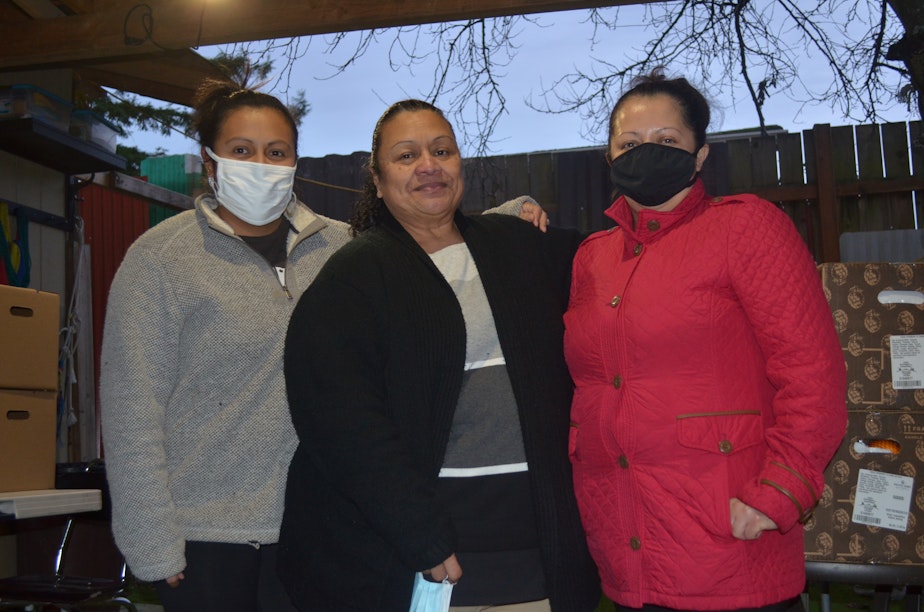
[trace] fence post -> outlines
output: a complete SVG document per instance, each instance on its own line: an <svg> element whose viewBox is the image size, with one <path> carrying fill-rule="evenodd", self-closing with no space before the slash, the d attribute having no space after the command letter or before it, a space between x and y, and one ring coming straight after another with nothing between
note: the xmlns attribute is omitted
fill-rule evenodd
<svg viewBox="0 0 924 612"><path fill-rule="evenodd" d="M839 228L838 201L832 153L832 147L831 128L829 124L816 124L813 128L819 213L821 241L821 262L836 262L840 260L839 245Z"/></svg>

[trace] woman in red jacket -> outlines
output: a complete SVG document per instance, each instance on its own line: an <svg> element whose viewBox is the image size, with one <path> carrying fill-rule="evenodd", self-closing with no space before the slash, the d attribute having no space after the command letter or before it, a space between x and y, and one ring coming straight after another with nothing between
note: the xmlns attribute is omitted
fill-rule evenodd
<svg viewBox="0 0 924 612"><path fill-rule="evenodd" d="M565 338L566 359L575 382L570 447L577 496L590 547L599 568L605 593L622 609L783 610L796 604L805 584L802 523L808 518L823 488L823 470L844 435L846 422L844 361L814 262L789 218L774 205L749 194L711 198L698 176L710 149L704 140L710 112L704 97L683 78L670 80L657 73L642 79L618 101L611 115L608 155L614 184L622 194L607 212L618 226L587 238L576 256Z"/></svg>

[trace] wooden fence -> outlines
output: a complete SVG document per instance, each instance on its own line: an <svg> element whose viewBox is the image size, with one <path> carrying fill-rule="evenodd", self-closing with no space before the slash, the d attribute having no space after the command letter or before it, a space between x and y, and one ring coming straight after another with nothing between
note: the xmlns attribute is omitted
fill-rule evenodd
<svg viewBox="0 0 924 612"><path fill-rule="evenodd" d="M792 218L818 263L840 261L839 238L842 232L924 228L924 147L911 145L922 140L922 122L833 127L821 124L800 133L781 133L765 137L741 138L710 137L710 154L702 173L708 192L717 195L750 192L776 203ZM549 213L554 224L589 231L608 228L611 224L603 213L613 199L603 148L585 148L470 159L465 162L466 193L460 208L473 214L521 194L531 194ZM322 158L305 158L299 161L297 188L300 197L319 213L346 220L362 181L362 167L369 153L356 153L347 156L333 155Z"/></svg>

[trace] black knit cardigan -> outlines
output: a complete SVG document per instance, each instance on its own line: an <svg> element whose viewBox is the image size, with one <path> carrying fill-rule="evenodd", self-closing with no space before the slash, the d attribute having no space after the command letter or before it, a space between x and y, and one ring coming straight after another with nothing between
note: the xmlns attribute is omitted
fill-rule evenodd
<svg viewBox="0 0 924 612"><path fill-rule="evenodd" d="M436 500L436 485L460 391L466 354L466 335L461 309L452 290L427 255L393 217L388 214L380 225L367 230L335 254L301 298L290 321L285 350L285 375L291 413L300 443L291 464L279 548L279 572L296 605L303 611L408 611L414 573L437 565L456 550L456 535L446 512ZM582 237L575 232L551 229L546 235L518 218L495 214L469 218L457 213L456 223L476 263L493 315L519 412L547 586L553 612L594 610L599 601L599 579L588 553L573 491L567 446L572 385L562 353L563 313L567 305L572 257Z"/></svg>

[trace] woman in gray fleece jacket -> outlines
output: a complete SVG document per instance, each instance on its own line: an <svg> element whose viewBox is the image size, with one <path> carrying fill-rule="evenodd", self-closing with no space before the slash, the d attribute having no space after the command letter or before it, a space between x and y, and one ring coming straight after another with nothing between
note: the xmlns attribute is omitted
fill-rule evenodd
<svg viewBox="0 0 924 612"><path fill-rule="evenodd" d="M155 583L166 610L283 611L291 608L274 570L287 470L298 441L289 416L282 366L286 327L295 303L329 257L350 239L346 224L317 215L296 199L293 190L298 128L285 106L274 97L225 83L207 82L197 95L195 124L213 193L198 197L195 209L167 219L144 234L130 247L111 286L105 326L100 384L104 446L113 508L113 532L134 576ZM542 210L515 202L494 210L546 222Z"/></svg>
<svg viewBox="0 0 924 612"><path fill-rule="evenodd" d="M283 346L287 322L295 303L330 255L349 240L346 224L314 214L293 193L297 137L296 125L285 106L272 96L211 81L200 90L196 107L196 124L207 175L215 193L199 196L194 209L169 218L144 234L130 247L111 286L106 319L101 368L102 423L108 476L113 504L113 532L135 576L155 583L167 610L287 610L290 605L275 576L275 550L282 513L286 471L297 442L289 417L282 371Z"/></svg>

